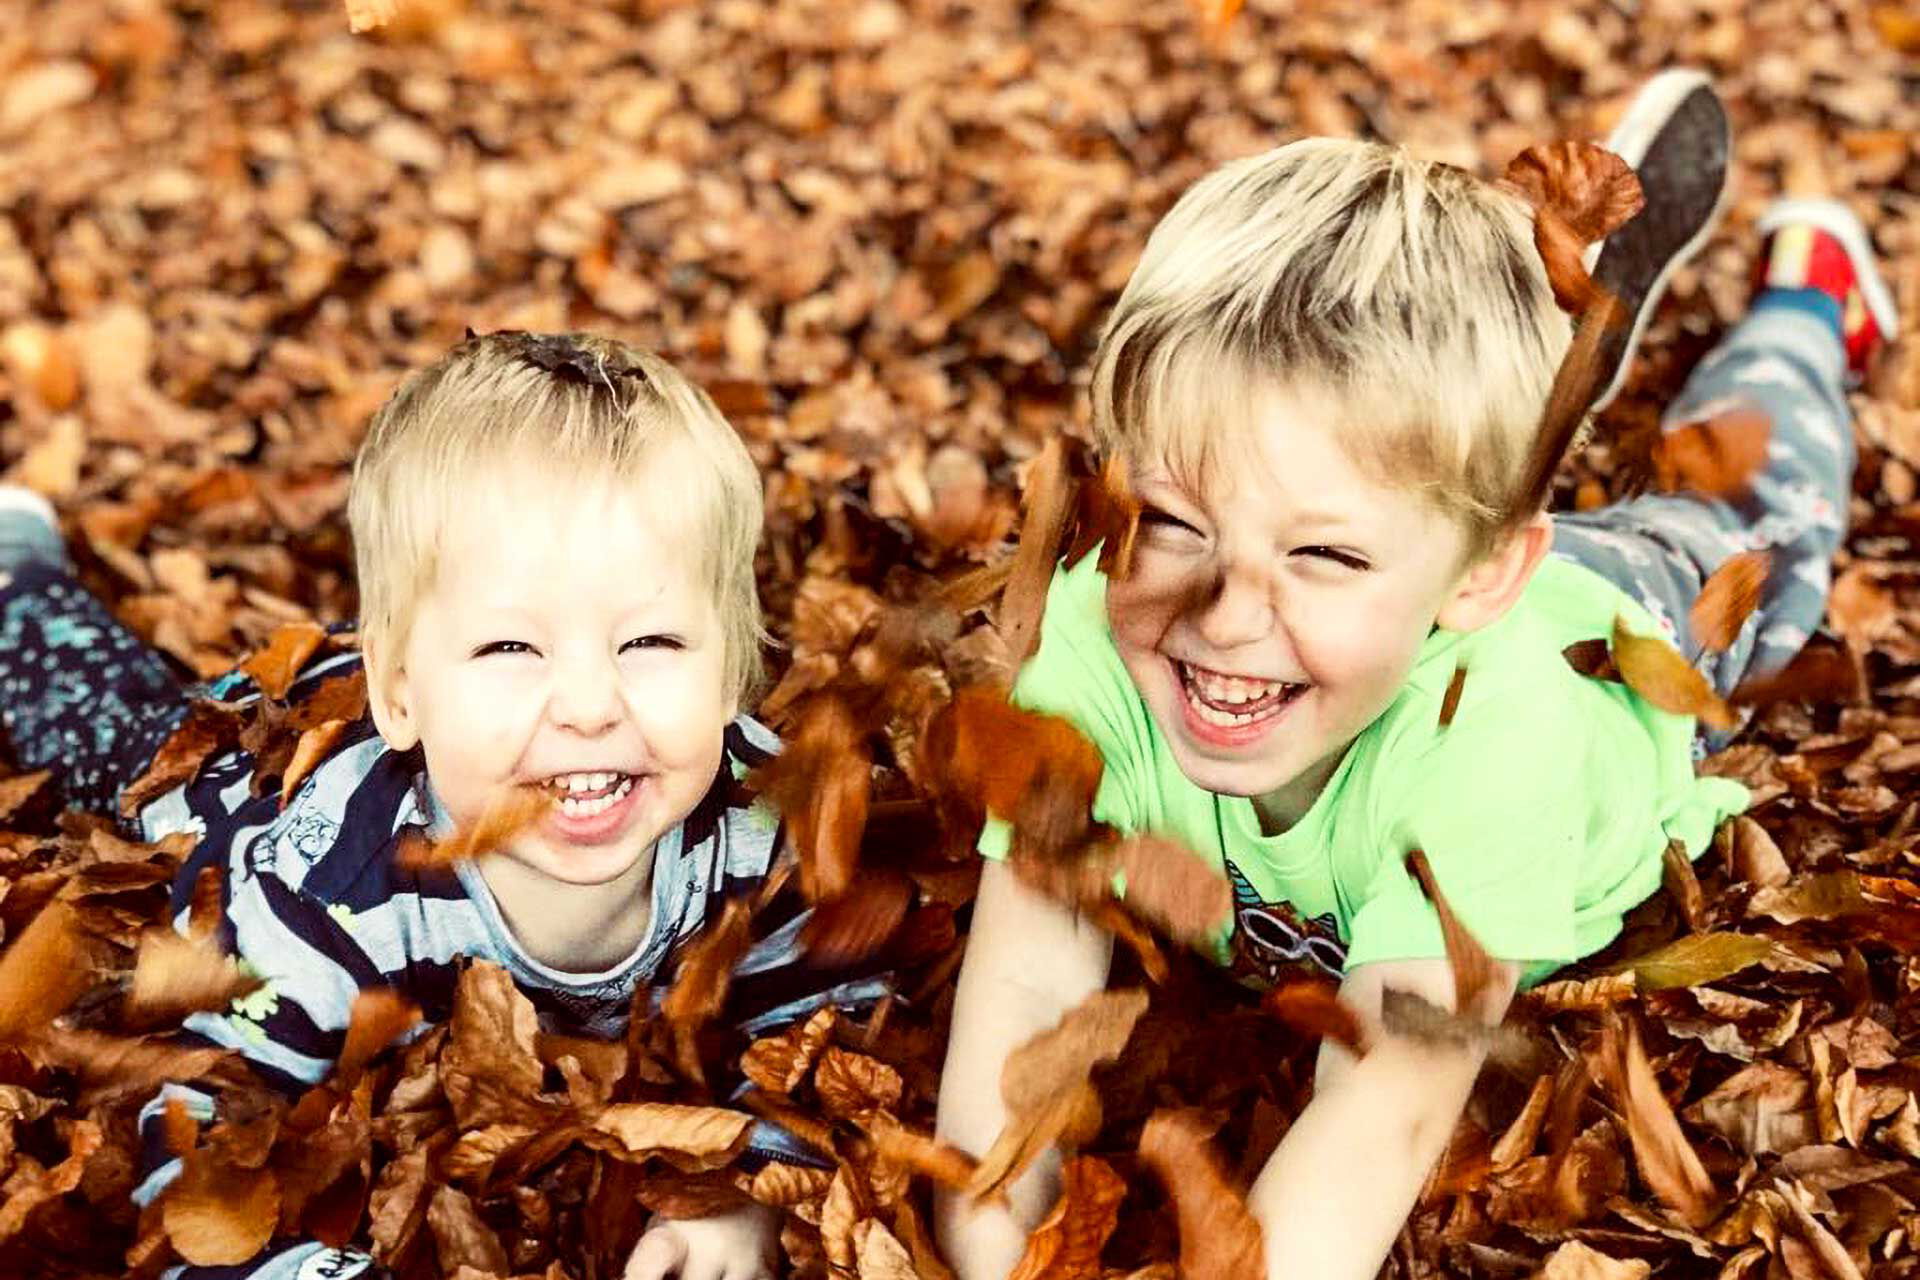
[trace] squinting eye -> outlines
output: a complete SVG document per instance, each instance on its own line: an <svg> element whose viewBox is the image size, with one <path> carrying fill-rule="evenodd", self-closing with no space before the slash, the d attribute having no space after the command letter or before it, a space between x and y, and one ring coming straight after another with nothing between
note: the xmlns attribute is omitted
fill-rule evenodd
<svg viewBox="0 0 1920 1280"><path fill-rule="evenodd" d="M622 652L635 649L652 649L679 650L685 647L683 642L679 637L668 635L649 635L631 639L622 646Z"/></svg>
<svg viewBox="0 0 1920 1280"><path fill-rule="evenodd" d="M1143 507L1139 516L1140 526L1174 532L1199 533L1192 525L1164 511L1150 507Z"/></svg>
<svg viewBox="0 0 1920 1280"><path fill-rule="evenodd" d="M532 647L524 642L514 641L494 641L482 645L475 649L472 655L476 658L498 653L503 654L532 653Z"/></svg>
<svg viewBox="0 0 1920 1280"><path fill-rule="evenodd" d="M1369 562L1353 553L1330 547L1316 545L1296 548L1293 554L1306 556L1316 559L1327 561L1355 571L1364 571L1372 567Z"/></svg>

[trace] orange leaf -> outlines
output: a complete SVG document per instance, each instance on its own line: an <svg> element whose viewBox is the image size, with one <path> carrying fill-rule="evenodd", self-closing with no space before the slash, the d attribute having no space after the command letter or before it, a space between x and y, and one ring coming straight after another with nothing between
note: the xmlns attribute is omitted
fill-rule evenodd
<svg viewBox="0 0 1920 1280"><path fill-rule="evenodd" d="M1765 465L1771 432L1771 418L1757 409L1740 407L1662 434L1654 445L1651 460L1656 488L1668 492L1689 491L1716 497L1737 497L1748 492L1752 477Z"/></svg>
<svg viewBox="0 0 1920 1280"><path fill-rule="evenodd" d="M1430 863L1423 850L1414 849L1407 856L1407 864L1439 918L1447 955L1454 976L1456 1012L1470 1015L1481 1011L1497 980L1497 965L1452 910L1441 891Z"/></svg>
<svg viewBox="0 0 1920 1280"><path fill-rule="evenodd" d="M1098 570L1112 580L1124 580L1131 576L1133 551L1142 504L1132 490L1125 461L1117 454L1107 458L1098 476L1077 484L1073 535L1061 563L1070 569L1096 546L1101 548Z"/></svg>
<svg viewBox="0 0 1920 1280"><path fill-rule="evenodd" d="M291 758L283 771L279 803L282 810L313 769L327 758L349 725L346 720L329 720L301 733Z"/></svg>
<svg viewBox="0 0 1920 1280"><path fill-rule="evenodd" d="M847 967L866 959L888 944L904 921L914 895L913 883L899 871L867 871L846 892L816 905L801 931L800 943L812 964L827 968Z"/></svg>
<svg viewBox="0 0 1920 1280"><path fill-rule="evenodd" d="M185 1157L180 1175L161 1196L161 1216L170 1241L183 1259L196 1266L233 1266L251 1260L271 1239L280 1216L280 1190L272 1170L239 1168L218 1160L210 1148L202 1148Z"/></svg>
<svg viewBox="0 0 1920 1280"><path fill-rule="evenodd" d="M1228 1182L1213 1151L1207 1129L1191 1112L1159 1110L1149 1118L1139 1140L1140 1157L1160 1178L1175 1206L1180 1242L1179 1269L1182 1280L1260 1280L1265 1274L1262 1234L1239 1191Z"/></svg>
<svg viewBox="0 0 1920 1280"><path fill-rule="evenodd" d="M1013 559L1013 566L996 615L997 627L1015 667L1023 663L1037 644L1046 597L1061 550L1072 501L1072 482L1068 477L1063 443L1056 437L1049 440L1029 472L1025 502L1026 510Z"/></svg>
<svg viewBox="0 0 1920 1280"><path fill-rule="evenodd" d="M1637 635L1629 630L1624 617L1616 618L1610 648L1625 683L1653 706L1675 714L1695 716L1713 728L1733 729L1738 722L1727 705L1715 694L1705 678L1665 639Z"/></svg>
<svg viewBox="0 0 1920 1280"><path fill-rule="evenodd" d="M744 1147L753 1123L753 1115L725 1108L642 1102L610 1105L591 1121L594 1130L616 1137L628 1156L643 1158L669 1152L691 1159L700 1168L716 1168L731 1161Z"/></svg>
<svg viewBox="0 0 1920 1280"><path fill-rule="evenodd" d="M703 1079L695 1044L698 1031L719 1014L724 1006L734 966L750 945L753 908L748 898L738 897L728 900L719 919L706 927L685 949L679 971L662 1004L662 1014L673 1029L680 1065L689 1078Z"/></svg>
<svg viewBox="0 0 1920 1280"><path fill-rule="evenodd" d="M100 1125L91 1120L76 1120L67 1135L68 1154L58 1165L44 1169L18 1162L4 1188L6 1199L0 1206L0 1243L18 1235L35 1209L78 1188L104 1141L104 1135Z"/></svg>
<svg viewBox="0 0 1920 1280"><path fill-rule="evenodd" d="M1766 551L1748 551L1730 558L1709 576L1689 613L1689 625L1695 640L1706 650L1723 651L1731 647L1748 617L1758 603L1770 569L1771 557Z"/></svg>
<svg viewBox="0 0 1920 1280"><path fill-rule="evenodd" d="M421 1014L418 1006L390 988L366 988L356 994L343 1044L332 1078L337 1082L352 1084L369 1061L396 1038L420 1020Z"/></svg>
<svg viewBox="0 0 1920 1280"><path fill-rule="evenodd" d="M192 704L185 719L156 753L146 772L123 790L120 801L121 815L131 818L151 800L190 780L210 756L237 741L242 723L235 712L206 703L197 702Z"/></svg>
<svg viewBox="0 0 1920 1280"><path fill-rule="evenodd" d="M319 648L326 638L325 630L312 622L297 622L283 625L275 629L265 647L249 655L240 665L240 669L251 676L266 697L276 700L284 700L291 685L306 662Z"/></svg>
<svg viewBox="0 0 1920 1280"><path fill-rule="evenodd" d="M1119 1207L1126 1194L1126 1185L1105 1161L1088 1155L1067 1160L1061 1169L1061 1193L1051 1212L1030 1234L1025 1252L1008 1280L1084 1280L1101 1275L1100 1254L1117 1223Z"/></svg>
<svg viewBox="0 0 1920 1280"><path fill-rule="evenodd" d="M1002 1095L1010 1114L1044 1105L1048 1100L1083 1083L1097 1064L1115 1059L1124 1048L1149 1001L1146 991L1138 989L1097 992L1063 1015L1057 1024L1016 1048L1006 1059L1001 1076Z"/></svg>
<svg viewBox="0 0 1920 1280"><path fill-rule="evenodd" d="M553 808L554 798L550 791L539 787L516 785L497 790L475 821L460 826L447 838L436 843L423 840L402 844L397 858L401 866L412 871L437 869L499 850L519 833L535 824Z"/></svg>
<svg viewBox="0 0 1920 1280"><path fill-rule="evenodd" d="M893 1067L872 1057L829 1045L825 1050L814 1070L814 1087L821 1104L829 1115L850 1118L871 1110L892 1110L899 1105L904 1088L902 1077Z"/></svg>
<svg viewBox="0 0 1920 1280"><path fill-rule="evenodd" d="M1775 672L1751 676L1739 684L1729 696L1728 703L1738 706L1764 706L1779 702L1852 703L1864 697L1866 683L1860 656L1849 647L1816 639Z"/></svg>
<svg viewBox="0 0 1920 1280"><path fill-rule="evenodd" d="M51 776L51 771L39 770L0 781L0 821L7 820L38 792Z"/></svg>
<svg viewBox="0 0 1920 1280"><path fill-rule="evenodd" d="M43 907L0 957L0 1041L16 1041L37 1035L92 984L94 974L87 958L88 945L81 935L78 916L68 903L56 900Z"/></svg>
<svg viewBox="0 0 1920 1280"><path fill-rule="evenodd" d="M1012 819L1040 784L1049 796L1056 796L1066 819L1083 827L1105 766L1095 747L1066 720L1012 706L1001 691L979 685L960 690L929 727L922 744L928 762L923 776L940 779L943 788L966 796L991 813Z"/></svg>
<svg viewBox="0 0 1920 1280"><path fill-rule="evenodd" d="M790 1027L780 1034L755 1040L742 1057L740 1065L743 1076L758 1088L779 1095L790 1094L806 1077L822 1050L831 1039L839 1014L833 1005L824 1005L803 1023Z"/></svg>
<svg viewBox="0 0 1920 1280"><path fill-rule="evenodd" d="M1369 1047L1365 1028L1357 1012L1339 997L1336 984L1323 979L1303 978L1274 987L1263 999L1263 1006L1277 1018L1309 1037L1333 1039L1357 1056L1364 1056Z"/></svg>
<svg viewBox="0 0 1920 1280"><path fill-rule="evenodd" d="M1646 1057L1637 1023L1628 1021L1623 1032L1617 1019L1605 1027L1600 1053L1595 1061L1622 1112L1636 1162L1648 1186L1658 1198L1696 1228L1704 1224L1716 1212L1713 1184L1693 1147L1685 1137Z"/></svg>
<svg viewBox="0 0 1920 1280"><path fill-rule="evenodd" d="M880 1157L926 1176L939 1185L956 1189L968 1187L980 1163L971 1155L937 1139L907 1128L887 1112L877 1112L862 1121Z"/></svg>
<svg viewBox="0 0 1920 1280"><path fill-rule="evenodd" d="M753 781L763 798L781 812L799 863L801 893L816 905L845 893L853 884L868 814L872 759L865 742L866 735L845 702L834 695L809 698L783 751L754 774Z"/></svg>

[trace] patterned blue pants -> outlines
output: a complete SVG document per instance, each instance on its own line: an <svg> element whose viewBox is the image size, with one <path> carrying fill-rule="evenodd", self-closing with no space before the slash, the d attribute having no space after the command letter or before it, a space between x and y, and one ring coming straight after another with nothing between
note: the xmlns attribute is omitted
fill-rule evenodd
<svg viewBox="0 0 1920 1280"><path fill-rule="evenodd" d="M52 769L67 804L116 817L119 792L138 777L186 713L189 695L162 658L111 616L104 605L58 567L35 563L0 577L0 722L17 764L24 769Z"/></svg>
<svg viewBox="0 0 1920 1280"><path fill-rule="evenodd" d="M1835 322L1811 309L1770 303L1764 294L1755 309L1696 368L1662 422L1667 431L1738 408L1758 411L1772 422L1768 459L1746 495L1734 501L1689 494L1651 494L1584 513L1557 515L1553 552L1598 572L1640 602L1723 696L1748 675L1773 672L1797 654L1824 619L1833 556L1844 537L1855 454L1851 418L1843 390L1844 354ZM1773 563L1758 606L1725 652L1703 652L1689 629L1688 613L1708 576L1732 555L1749 550L1769 550ZM1702 731L1705 745L1717 749L1729 735Z"/></svg>

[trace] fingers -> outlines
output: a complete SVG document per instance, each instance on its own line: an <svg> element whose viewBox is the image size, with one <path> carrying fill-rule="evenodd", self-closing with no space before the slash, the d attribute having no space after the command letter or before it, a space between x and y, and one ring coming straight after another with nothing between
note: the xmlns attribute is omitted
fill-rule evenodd
<svg viewBox="0 0 1920 1280"><path fill-rule="evenodd" d="M666 1276L680 1270L686 1262L688 1251L687 1240L677 1231L665 1226L652 1228L641 1237L629 1259L622 1280L665 1280ZM682 1280L695 1280L690 1274Z"/></svg>

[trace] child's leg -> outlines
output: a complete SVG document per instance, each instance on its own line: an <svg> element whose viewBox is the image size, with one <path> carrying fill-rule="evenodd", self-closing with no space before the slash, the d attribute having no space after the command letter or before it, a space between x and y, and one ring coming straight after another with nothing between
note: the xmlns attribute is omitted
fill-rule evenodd
<svg viewBox="0 0 1920 1280"><path fill-rule="evenodd" d="M164 663L69 575L50 508L21 489L0 488L0 724L21 768L53 770L69 804L117 817L118 793L139 776L187 711L187 696Z"/></svg>
<svg viewBox="0 0 1920 1280"><path fill-rule="evenodd" d="M1842 206L1827 203L1785 202L1761 224L1776 232L1768 246L1767 270L1750 314L1695 371L1665 419L1668 430L1734 409L1756 410L1772 424L1768 458L1747 496L1730 501L1689 494L1652 495L1592 512L1558 517L1554 551L1605 575L1647 606L1723 694L1749 674L1775 670L1796 654L1823 619L1832 558L1844 534L1855 449L1844 389L1849 370L1857 372L1881 337L1898 323L1874 270L1864 232ZM1773 564L1759 605L1728 652L1701 655L1686 616L1705 579L1731 555L1749 549L1768 550Z"/></svg>

